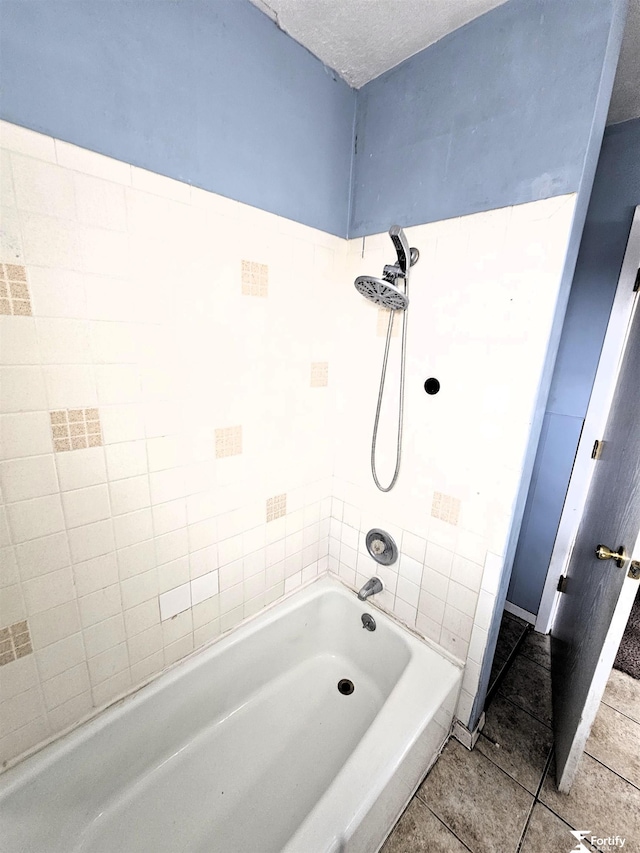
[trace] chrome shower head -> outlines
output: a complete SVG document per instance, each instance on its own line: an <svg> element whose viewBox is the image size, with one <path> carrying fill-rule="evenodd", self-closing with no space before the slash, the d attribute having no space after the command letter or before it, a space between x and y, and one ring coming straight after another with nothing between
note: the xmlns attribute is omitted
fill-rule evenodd
<svg viewBox="0 0 640 853"><path fill-rule="evenodd" d="M409 303L408 298L403 291L394 284L387 281L370 276L360 276L355 279L354 284L357 290L367 299L390 310L405 310Z"/></svg>

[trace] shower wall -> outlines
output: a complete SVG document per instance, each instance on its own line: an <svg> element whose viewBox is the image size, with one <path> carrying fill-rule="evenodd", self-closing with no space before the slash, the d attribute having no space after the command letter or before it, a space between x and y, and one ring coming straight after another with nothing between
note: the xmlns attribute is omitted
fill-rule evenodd
<svg viewBox="0 0 640 853"><path fill-rule="evenodd" d="M411 246L419 248L420 260L411 270L403 454L399 481L388 495L376 490L370 473L369 452L388 314L361 297L351 284L358 274L378 275L395 254L387 233L349 242L349 277L338 282L340 310L335 319L337 339L333 365L336 386L334 496L329 545L329 568L357 587L375 572L387 585L379 600L405 622L467 663L457 715L466 724L475 694L500 578L571 229L575 195L568 195L405 229ZM400 323L393 338L378 444L378 474L383 485L391 481L395 460ZM372 526L388 529L400 548L399 562L388 568L381 567L367 554L363 537ZM442 384L437 395L425 394L424 381L433 376Z"/></svg>
<svg viewBox="0 0 640 853"><path fill-rule="evenodd" d="M344 280L347 242L313 229L7 123L2 123L0 281L1 395L0 416L1 561L0 584L0 762L11 759L136 686L327 567L333 444L326 426L332 406L334 380L331 308L325 294Z"/></svg>
<svg viewBox="0 0 640 853"><path fill-rule="evenodd" d="M0 757L6 761L85 717L327 568L357 587L379 569L362 547L363 534L373 525L389 528L401 550L400 563L381 574L387 585L380 602L409 625L468 663L458 717L468 719L486 639L574 208L571 195L410 228L406 234L422 255L412 272L403 467L397 487L387 496L374 489L369 468L369 450L387 317L356 293L352 281L358 273L376 274L395 256L387 234L350 242L3 122L0 323L2 342L1 462ZM379 440L381 478L391 477L395 444L393 396L400 336L395 334ZM432 375L443 383L439 395L427 396L421 386Z"/></svg>

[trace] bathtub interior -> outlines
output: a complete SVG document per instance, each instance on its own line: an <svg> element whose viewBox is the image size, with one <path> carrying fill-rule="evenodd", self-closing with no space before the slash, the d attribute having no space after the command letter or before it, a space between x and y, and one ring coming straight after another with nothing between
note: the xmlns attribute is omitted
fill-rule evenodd
<svg viewBox="0 0 640 853"><path fill-rule="evenodd" d="M110 851L135 843L139 851L211 850L222 837L226 849L239 849L249 836L264 850L280 850L320 800L387 705L414 659L412 644L418 642L383 614L357 600L335 581L326 578L195 656L121 704L5 775L2 837L15 849L68 853L70 838L76 838L73 850ZM377 623L376 632L363 631L360 614L373 610ZM336 685L341 678L352 678L356 689L350 697L340 694ZM212 777L216 775L225 781L211 798ZM207 809L203 814L202 801L207 790ZM28 823L29 840L23 836Z"/></svg>

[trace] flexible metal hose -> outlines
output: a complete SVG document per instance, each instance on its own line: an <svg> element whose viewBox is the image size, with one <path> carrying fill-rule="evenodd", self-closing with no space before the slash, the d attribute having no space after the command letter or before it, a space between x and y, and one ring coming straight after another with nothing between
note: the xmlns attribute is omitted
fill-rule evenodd
<svg viewBox="0 0 640 853"><path fill-rule="evenodd" d="M403 312L403 319L401 355L401 365L399 399L396 462L393 478L387 488L381 485L376 472L376 450L378 427L384 389L389 351L394 319L395 311L391 309L386 338L381 377L373 433L371 451L371 469L374 482L378 489L383 492L389 492L396 483L400 470L403 428L404 393L406 349L407 317L407 308ZM409 282L409 269L407 269L405 280L405 293L408 298Z"/></svg>

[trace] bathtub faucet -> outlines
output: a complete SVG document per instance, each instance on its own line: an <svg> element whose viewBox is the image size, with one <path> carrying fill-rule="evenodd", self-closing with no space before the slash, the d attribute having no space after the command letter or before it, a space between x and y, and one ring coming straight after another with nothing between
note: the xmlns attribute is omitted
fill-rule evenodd
<svg viewBox="0 0 640 853"><path fill-rule="evenodd" d="M383 585L381 581L378 577L371 577L365 584L358 593L358 600L364 601L374 594L380 593L383 589Z"/></svg>

